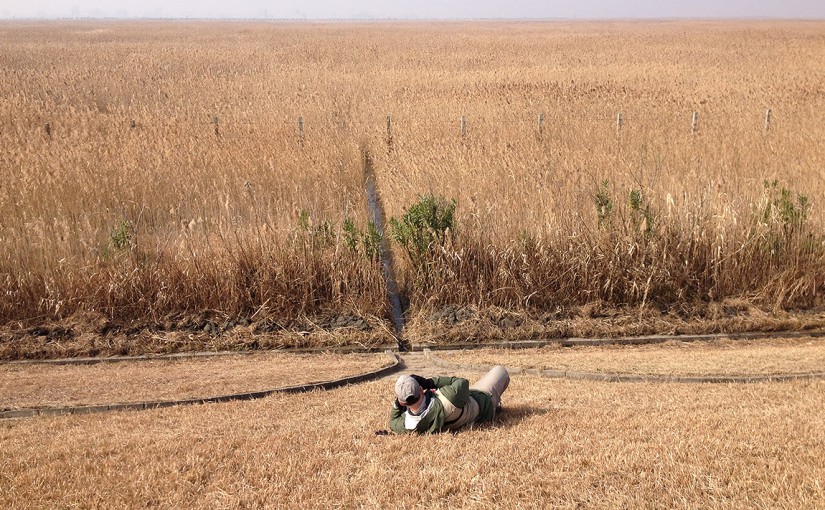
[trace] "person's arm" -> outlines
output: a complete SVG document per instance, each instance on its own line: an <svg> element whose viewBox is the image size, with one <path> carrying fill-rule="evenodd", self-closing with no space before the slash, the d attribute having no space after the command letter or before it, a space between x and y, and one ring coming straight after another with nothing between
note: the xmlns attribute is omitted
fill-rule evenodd
<svg viewBox="0 0 825 510"><path fill-rule="evenodd" d="M433 380L435 384L435 388L454 405L457 407L463 407L470 396L469 387L469 381L463 378L447 377L435 377Z"/></svg>
<svg viewBox="0 0 825 510"><path fill-rule="evenodd" d="M412 431L405 429L404 422L405 422L404 415L406 411L406 407L402 406L396 399L390 413L389 429L396 434L404 434Z"/></svg>
<svg viewBox="0 0 825 510"><path fill-rule="evenodd" d="M409 375L418 382L421 388L425 390L432 389L436 388L435 382L435 378L427 378L414 374Z"/></svg>
<svg viewBox="0 0 825 510"><path fill-rule="evenodd" d="M397 434L405 434L417 432L424 433L439 432L441 425L435 417L435 413L430 419L433 423L428 430L410 430L405 427L405 418L404 414L408 410L395 398L390 414L390 418L389 427L391 431ZM438 378L427 378L414 374L410 374L419 384L423 390L428 390L435 389ZM451 378L442 378L445 379L453 379Z"/></svg>

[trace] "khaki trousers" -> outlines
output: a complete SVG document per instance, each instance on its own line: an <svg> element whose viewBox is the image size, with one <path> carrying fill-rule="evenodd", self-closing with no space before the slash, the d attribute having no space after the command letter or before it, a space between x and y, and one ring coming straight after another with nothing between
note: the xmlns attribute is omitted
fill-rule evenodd
<svg viewBox="0 0 825 510"><path fill-rule="evenodd" d="M489 372L471 386L470 389L480 390L491 395L494 409L499 407L502 393L507 389L510 381L510 377L505 367L498 365L492 368Z"/></svg>

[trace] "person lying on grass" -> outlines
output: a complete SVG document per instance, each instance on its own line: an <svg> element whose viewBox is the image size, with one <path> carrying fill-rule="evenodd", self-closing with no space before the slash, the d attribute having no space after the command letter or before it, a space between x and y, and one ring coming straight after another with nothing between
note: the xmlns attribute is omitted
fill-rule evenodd
<svg viewBox="0 0 825 510"><path fill-rule="evenodd" d="M391 431L397 434L414 433L433 433L458 430L471 424L492 421L501 408L501 395L507 389L510 379L508 372L503 366L496 366L470 387L468 379L452 377L440 377L426 378L413 374L399 376L395 386L396 399L391 410L389 424Z"/></svg>

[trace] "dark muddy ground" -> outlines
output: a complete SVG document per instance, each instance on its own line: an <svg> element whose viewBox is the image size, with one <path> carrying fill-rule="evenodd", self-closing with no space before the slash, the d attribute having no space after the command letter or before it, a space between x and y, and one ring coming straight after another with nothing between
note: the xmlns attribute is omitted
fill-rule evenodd
<svg viewBox="0 0 825 510"><path fill-rule="evenodd" d="M120 323L101 316L87 314L47 324L29 325L7 325L0 330L0 360L45 359L53 358L163 354L198 351L249 351L292 348L344 348L380 350L397 347L392 319L346 313L288 319L235 317L209 312L167 318L151 323ZM581 307L527 312L469 306L449 305L430 310L423 310L408 318L404 338L409 344L424 346L528 340L547 340L575 337L579 338L722 333L792 331L825 329L825 311L767 311L742 301L706 304L669 310L612 308L596 303Z"/></svg>

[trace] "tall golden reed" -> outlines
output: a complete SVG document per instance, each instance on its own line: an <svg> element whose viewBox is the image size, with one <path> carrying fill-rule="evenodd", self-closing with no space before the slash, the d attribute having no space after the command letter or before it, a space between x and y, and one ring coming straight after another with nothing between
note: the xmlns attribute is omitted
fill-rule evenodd
<svg viewBox="0 0 825 510"><path fill-rule="evenodd" d="M399 269L414 312L450 303L504 306L529 310L591 302L658 306L741 297L775 307L809 307L820 303L825 284L822 195L825 24L818 22L484 23L382 24L22 22L0 24L0 163L4 182L0 190L0 320L25 324L90 311L121 320L153 320L170 315L215 310L228 315L290 317L335 311L384 316L385 291L378 264L344 242L343 223L350 218L363 231L368 221L358 146L370 147L387 215L398 216L423 193L457 199L457 221L452 243L431 250L435 280L424 286L398 253ZM387 145L386 114L391 114L392 148ZM804 221L788 213L789 204L804 212Z"/></svg>

